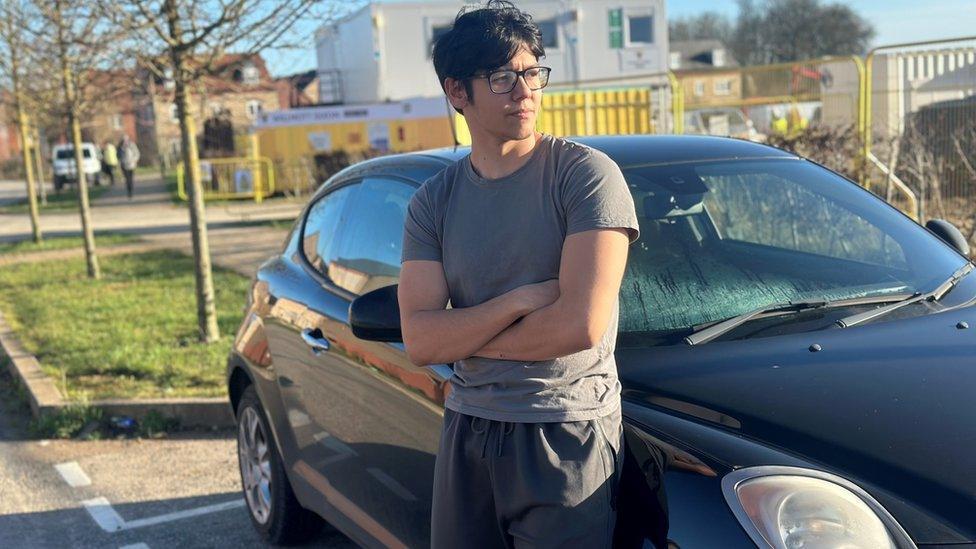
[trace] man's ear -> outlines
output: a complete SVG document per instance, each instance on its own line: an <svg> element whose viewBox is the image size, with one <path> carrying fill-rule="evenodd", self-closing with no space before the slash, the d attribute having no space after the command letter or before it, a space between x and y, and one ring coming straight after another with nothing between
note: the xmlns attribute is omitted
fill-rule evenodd
<svg viewBox="0 0 976 549"><path fill-rule="evenodd" d="M445 78L444 83L445 92L450 102L455 109L464 109L470 102L465 86L463 81L451 78Z"/></svg>

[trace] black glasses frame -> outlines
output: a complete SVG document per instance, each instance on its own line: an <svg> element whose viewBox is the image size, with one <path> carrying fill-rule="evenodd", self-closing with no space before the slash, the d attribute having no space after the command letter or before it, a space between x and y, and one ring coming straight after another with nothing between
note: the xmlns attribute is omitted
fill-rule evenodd
<svg viewBox="0 0 976 549"><path fill-rule="evenodd" d="M552 69L550 67L538 66L533 66L520 71L516 71L511 69L502 69L491 71L485 74L476 75L471 78L481 78L488 79L488 83L489 89L492 93L500 95L509 93L514 89L520 77L529 86L530 90L535 91L543 88L548 85L549 77ZM501 73L513 73L517 76L513 81L511 86L506 90L502 91L498 91L493 88L491 84L491 76ZM528 82L525 77L525 73L532 70L542 70L545 77L544 82L541 86L533 88Z"/></svg>

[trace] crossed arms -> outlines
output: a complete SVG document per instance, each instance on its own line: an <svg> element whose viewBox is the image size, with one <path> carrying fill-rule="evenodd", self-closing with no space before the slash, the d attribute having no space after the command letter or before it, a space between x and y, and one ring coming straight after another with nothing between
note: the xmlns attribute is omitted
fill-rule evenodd
<svg viewBox="0 0 976 549"><path fill-rule="evenodd" d="M626 229L598 229L572 234L566 238L563 246L558 279L522 286L473 307L445 309L449 296L442 264L436 261L405 261L402 266L398 291L403 339L409 360L419 366L451 362L474 356L499 359L531 361L548 360L591 348L598 343L606 331L618 293L626 264L629 237Z"/></svg>

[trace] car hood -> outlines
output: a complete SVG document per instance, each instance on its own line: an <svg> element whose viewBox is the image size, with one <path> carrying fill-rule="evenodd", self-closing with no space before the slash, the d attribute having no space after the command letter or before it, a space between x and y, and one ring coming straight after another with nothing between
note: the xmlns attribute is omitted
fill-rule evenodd
<svg viewBox="0 0 976 549"><path fill-rule="evenodd" d="M949 525L972 541L976 535L976 471L976 307L967 307L950 311L859 326L772 337L647 349L618 349L616 355L626 400L678 411L823 464L853 480L881 488Z"/></svg>

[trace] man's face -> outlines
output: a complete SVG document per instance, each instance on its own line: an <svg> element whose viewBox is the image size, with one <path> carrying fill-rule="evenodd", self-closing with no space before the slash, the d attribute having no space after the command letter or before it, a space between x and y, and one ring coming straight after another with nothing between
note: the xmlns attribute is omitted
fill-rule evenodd
<svg viewBox="0 0 976 549"><path fill-rule="evenodd" d="M472 97L463 99L460 105L452 97L452 102L463 109L466 122L473 135L477 133L485 133L501 141L524 140L534 135L537 116L541 107L542 89L532 91L523 78L518 77L514 87L509 93L497 94L492 92L487 78L476 78L472 80ZM536 57L523 47L508 63L496 70L509 69L519 71L539 65Z"/></svg>

